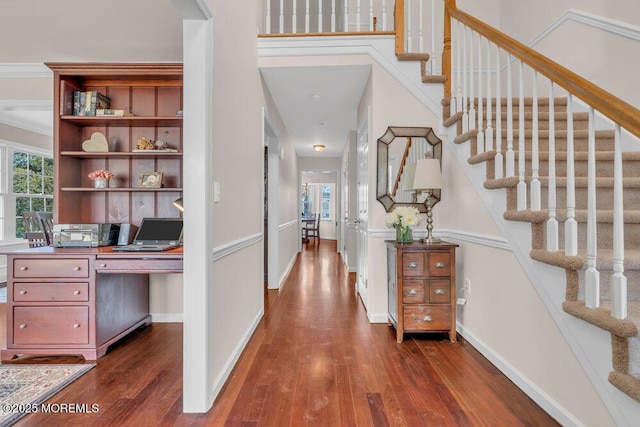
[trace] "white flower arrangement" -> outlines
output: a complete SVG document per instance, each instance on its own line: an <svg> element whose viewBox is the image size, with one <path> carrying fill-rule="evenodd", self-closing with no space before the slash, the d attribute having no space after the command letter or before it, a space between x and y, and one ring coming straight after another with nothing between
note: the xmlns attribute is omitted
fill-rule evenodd
<svg viewBox="0 0 640 427"><path fill-rule="evenodd" d="M385 221L387 228L393 228L398 225L402 227L406 227L413 228L419 225L421 220L420 214L418 209L414 207L408 206L398 206L391 212L387 214Z"/></svg>

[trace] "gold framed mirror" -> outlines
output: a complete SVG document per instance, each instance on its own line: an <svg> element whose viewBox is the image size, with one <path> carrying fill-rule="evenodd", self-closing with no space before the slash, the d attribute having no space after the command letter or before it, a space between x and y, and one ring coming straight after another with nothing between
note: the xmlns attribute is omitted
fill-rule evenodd
<svg viewBox="0 0 640 427"><path fill-rule="evenodd" d="M413 206L423 213L427 213L427 196L432 206L440 200L441 190L437 189L427 194L420 194L412 188L416 162L423 158L435 158L441 161L442 157L442 141L438 138L430 127L388 127L384 135L377 140L377 186L376 190L377 200L381 202L387 212L392 211L397 206Z"/></svg>

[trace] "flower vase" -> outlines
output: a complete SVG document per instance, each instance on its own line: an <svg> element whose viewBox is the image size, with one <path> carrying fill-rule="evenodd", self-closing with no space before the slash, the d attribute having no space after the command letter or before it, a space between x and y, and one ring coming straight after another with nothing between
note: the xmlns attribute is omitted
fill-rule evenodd
<svg viewBox="0 0 640 427"><path fill-rule="evenodd" d="M97 178L95 179L94 180L94 188L107 188L108 186L108 180L103 178Z"/></svg>
<svg viewBox="0 0 640 427"><path fill-rule="evenodd" d="M410 227L406 226L395 225L396 235L396 242L401 243L410 243L413 241L412 230Z"/></svg>

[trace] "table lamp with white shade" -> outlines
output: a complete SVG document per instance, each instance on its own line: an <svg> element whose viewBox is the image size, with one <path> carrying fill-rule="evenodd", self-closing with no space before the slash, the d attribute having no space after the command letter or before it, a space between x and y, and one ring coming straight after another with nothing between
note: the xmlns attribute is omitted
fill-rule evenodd
<svg viewBox="0 0 640 427"><path fill-rule="evenodd" d="M421 241L425 243L436 243L441 240L433 238L432 231L433 227L432 210L434 203L432 196L434 190L442 188L442 177L440 164L440 160L435 158L420 159L417 163L416 168L413 184L413 188L419 193L426 193L426 197L425 201L427 208L427 237Z"/></svg>

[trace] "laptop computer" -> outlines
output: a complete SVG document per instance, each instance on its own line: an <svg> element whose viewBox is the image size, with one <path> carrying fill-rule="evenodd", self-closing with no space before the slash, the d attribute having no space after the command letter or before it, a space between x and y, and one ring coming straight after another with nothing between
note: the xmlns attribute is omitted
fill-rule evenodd
<svg viewBox="0 0 640 427"><path fill-rule="evenodd" d="M143 218L132 244L112 247L113 251L120 252L160 252L172 249L177 247L182 243L183 225L183 220L180 218Z"/></svg>

